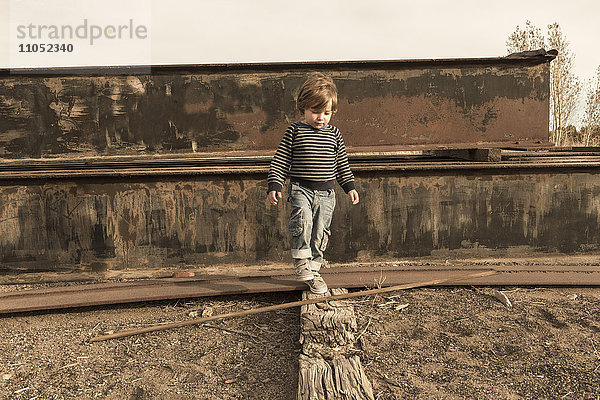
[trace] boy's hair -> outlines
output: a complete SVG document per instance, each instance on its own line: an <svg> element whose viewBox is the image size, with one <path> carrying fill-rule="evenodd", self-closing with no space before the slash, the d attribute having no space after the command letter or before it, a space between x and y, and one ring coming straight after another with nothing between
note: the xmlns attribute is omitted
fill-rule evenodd
<svg viewBox="0 0 600 400"><path fill-rule="evenodd" d="M331 107L332 112L337 112L337 89L331 77L319 72L310 75L307 80L303 83L299 89L296 101L297 108L301 113L308 109L320 110L324 110L331 99L332 104Z"/></svg>

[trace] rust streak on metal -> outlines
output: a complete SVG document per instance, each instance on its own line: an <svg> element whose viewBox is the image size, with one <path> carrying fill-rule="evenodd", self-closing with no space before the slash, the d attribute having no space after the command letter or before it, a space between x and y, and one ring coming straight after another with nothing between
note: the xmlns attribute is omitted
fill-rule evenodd
<svg viewBox="0 0 600 400"><path fill-rule="evenodd" d="M347 147L460 145L465 143L520 142L546 142L548 135L549 62L553 57L541 55L534 57L467 60L391 61L228 65L173 67L140 68L90 68L96 73L85 75L90 69L53 69L48 77L42 71L13 71L7 76L0 73L0 117L4 122L0 130L0 158L105 157L121 154L194 154L218 151L273 151L289 123L299 117L294 105L293 92L311 70L325 71L333 77L340 89L339 109L334 123L342 130Z"/></svg>
<svg viewBox="0 0 600 400"><path fill-rule="evenodd" d="M31 182L5 180L0 187L0 265L3 273L53 271L78 268L83 272L164 267L169 266L280 262L289 255L287 226L288 204L276 208L267 206L265 176L239 166L241 173L200 175L193 179L181 179L175 167L160 179L146 175L125 175L128 179L117 180L111 177L77 177L64 171L63 179L49 180L33 173ZM357 207L350 206L343 193L339 193L327 258L336 263L363 260L421 256L501 256L506 252L529 254L592 252L600 249L599 204L596 200L600 191L598 161L570 161L561 163L467 162L406 162L392 159L378 166L367 158L364 165L356 164L357 185L364 198Z"/></svg>

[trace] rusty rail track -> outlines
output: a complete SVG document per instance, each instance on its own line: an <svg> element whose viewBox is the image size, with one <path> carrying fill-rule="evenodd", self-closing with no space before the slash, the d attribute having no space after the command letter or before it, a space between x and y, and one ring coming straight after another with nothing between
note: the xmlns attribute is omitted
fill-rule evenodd
<svg viewBox="0 0 600 400"><path fill-rule="evenodd" d="M196 175L267 174L272 155L241 155L232 157L218 157L137 158L131 157L117 157L113 159L83 159L35 160L0 162L0 180L55 179L67 179L101 177L183 176ZM502 150L501 160L496 162L485 162L466 160L440 156L430 156L420 151L404 151L363 154L349 154L350 162L354 171L358 172L389 171L474 170L505 170L509 169L530 170L540 170L560 168L593 169L600 167L600 151L574 151L569 149L559 150L542 149L521 151L509 150Z"/></svg>
<svg viewBox="0 0 600 400"><path fill-rule="evenodd" d="M0 294L0 314L10 314L22 312L116 304L186 298L226 295L289 291L300 291L306 288L304 284L295 280L292 274L284 272L279 273L265 272L248 276L237 276L211 275L188 278L168 278L127 282L75 285L62 287L9 292ZM433 279L447 279L491 269L497 271L496 275L467 279L449 285L517 286L600 286L600 266L596 265L573 266L569 265L509 265L449 267L439 266L397 267L388 265L379 267L333 268L325 271L323 275L331 288L361 288L384 287L413 283Z"/></svg>

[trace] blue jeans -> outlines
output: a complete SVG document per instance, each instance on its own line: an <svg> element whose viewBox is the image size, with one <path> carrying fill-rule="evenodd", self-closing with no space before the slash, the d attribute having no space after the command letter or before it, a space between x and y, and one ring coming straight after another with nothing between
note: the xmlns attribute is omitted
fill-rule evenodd
<svg viewBox="0 0 600 400"><path fill-rule="evenodd" d="M330 234L330 226L336 201L334 190L312 190L291 182L288 199L291 203L291 215L289 223L289 231L291 235L291 256L297 260L306 259L310 260L311 270L319 271L323 261L323 253L327 246Z"/></svg>

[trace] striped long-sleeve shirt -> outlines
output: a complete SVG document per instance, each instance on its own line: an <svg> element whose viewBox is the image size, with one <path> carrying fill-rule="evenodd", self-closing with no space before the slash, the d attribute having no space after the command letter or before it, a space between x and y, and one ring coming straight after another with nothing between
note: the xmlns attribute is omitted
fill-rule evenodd
<svg viewBox="0 0 600 400"><path fill-rule="evenodd" d="M318 129L301 122L294 122L286 130L271 162L268 177L268 191L281 191L287 176L292 181L314 190L323 190L332 189L336 179L346 193L355 188L354 177L350 169L343 139L340 132L335 126L327 125Z"/></svg>

